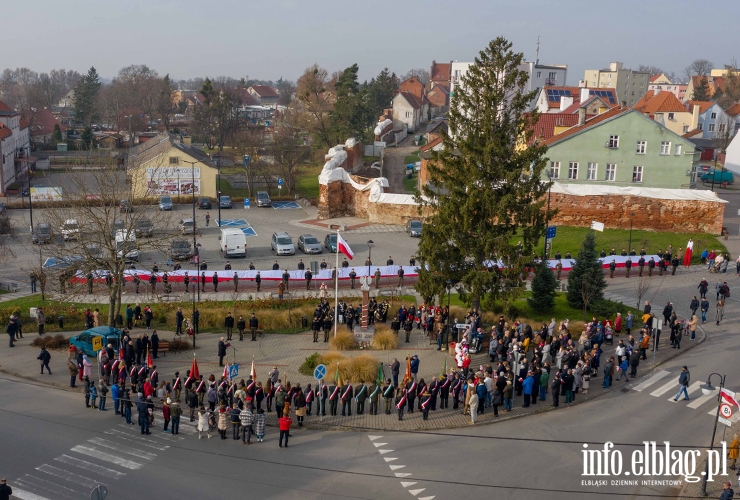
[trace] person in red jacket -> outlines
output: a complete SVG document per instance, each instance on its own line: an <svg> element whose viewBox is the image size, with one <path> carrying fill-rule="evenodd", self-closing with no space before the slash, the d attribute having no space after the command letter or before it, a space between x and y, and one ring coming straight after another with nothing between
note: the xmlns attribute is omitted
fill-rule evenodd
<svg viewBox="0 0 740 500"><path fill-rule="evenodd" d="M168 428L171 416L170 406L171 402L171 398L167 398L166 402L163 405L162 410L164 423L163 428L163 432L170 432Z"/></svg>
<svg viewBox="0 0 740 500"><path fill-rule="evenodd" d="M623 326L623 320L621 314L622 313L617 312L616 318L614 324L614 330L616 334L620 334L622 330Z"/></svg>
<svg viewBox="0 0 740 500"><path fill-rule="evenodd" d="M287 410L279 420L279 429L280 433L279 440L279 447L283 448L283 438L285 438L285 447L288 448L288 441L290 428L293 422L288 411Z"/></svg>

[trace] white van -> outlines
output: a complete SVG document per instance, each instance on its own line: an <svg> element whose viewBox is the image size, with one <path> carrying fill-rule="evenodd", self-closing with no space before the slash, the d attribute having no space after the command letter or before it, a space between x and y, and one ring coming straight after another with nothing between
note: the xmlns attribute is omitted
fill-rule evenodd
<svg viewBox="0 0 740 500"><path fill-rule="evenodd" d="M246 257L246 236L239 228L221 228L220 245L220 249L224 257Z"/></svg>
<svg viewBox="0 0 740 500"><path fill-rule="evenodd" d="M116 231L116 241L117 257L124 260L126 262L139 261L139 254L136 242L136 235L134 229L120 229Z"/></svg>

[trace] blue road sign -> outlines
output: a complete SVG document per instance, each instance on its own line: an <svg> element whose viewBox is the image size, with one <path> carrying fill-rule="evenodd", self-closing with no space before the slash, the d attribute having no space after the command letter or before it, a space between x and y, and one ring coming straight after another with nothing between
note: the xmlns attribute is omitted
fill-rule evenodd
<svg viewBox="0 0 740 500"><path fill-rule="evenodd" d="M552 239L552 238L556 237L556 231L557 227L555 226L551 226L547 228L547 239Z"/></svg>
<svg viewBox="0 0 740 500"><path fill-rule="evenodd" d="M327 370L326 366L323 364L317 365L314 371L314 376L317 380L321 380L325 377Z"/></svg>
<svg viewBox="0 0 740 500"><path fill-rule="evenodd" d="M251 207L251 203L250 198L245 198L244 201L244 209L250 209Z"/></svg>
<svg viewBox="0 0 740 500"><path fill-rule="evenodd" d="M250 164L251 158L250 160L250 155L244 155L242 164L243 166L247 166Z"/></svg>
<svg viewBox="0 0 740 500"><path fill-rule="evenodd" d="M272 203L272 205L274 209L299 209L300 207L297 202L291 201L276 201Z"/></svg>
<svg viewBox="0 0 740 500"><path fill-rule="evenodd" d="M283 180L284 179L280 178L278 180L278 185L281 186L283 185Z"/></svg>
<svg viewBox="0 0 740 500"><path fill-rule="evenodd" d="M242 226L249 225L245 219L223 219L215 221L219 227L231 227Z"/></svg>
<svg viewBox="0 0 740 500"><path fill-rule="evenodd" d="M237 377L239 372L239 364L229 365L229 375L232 379L233 378Z"/></svg>
<svg viewBox="0 0 740 500"><path fill-rule="evenodd" d="M257 234L253 228L252 227L248 227L246 228L240 228L244 235L249 237L252 236L257 236Z"/></svg>

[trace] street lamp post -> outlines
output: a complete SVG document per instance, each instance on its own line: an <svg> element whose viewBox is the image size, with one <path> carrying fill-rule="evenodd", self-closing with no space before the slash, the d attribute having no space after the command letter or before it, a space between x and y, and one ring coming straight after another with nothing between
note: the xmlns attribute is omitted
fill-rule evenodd
<svg viewBox="0 0 740 500"><path fill-rule="evenodd" d="M545 237L544 242L543 261L547 259L548 255L547 248L549 221L550 199L551 195L552 179L551 174L549 170L547 170L547 175L549 183L548 190L548 196L546 218Z"/></svg>
<svg viewBox="0 0 740 500"><path fill-rule="evenodd" d="M371 263L371 251L374 244L373 240L368 240L367 243L369 249L368 264L368 276L370 276L371 268L370 269Z"/></svg>
<svg viewBox="0 0 740 500"><path fill-rule="evenodd" d="M711 384L711 380L714 375L720 378L720 382L718 395L717 408L711 442L710 445L710 453L712 452L716 435L718 421L720 413L720 404L722 400L721 393L725 384L726 376L715 373L711 373L708 377L706 385L701 388L704 395L709 395L714 391L714 387ZM707 460L704 476L703 474L701 493L703 496L707 496L707 483L709 471L709 466Z"/></svg>
<svg viewBox="0 0 740 500"><path fill-rule="evenodd" d="M451 325L450 309L450 305L451 291L453 284L452 280L447 280L446 284L447 290L448 299L447 310L447 326L445 336L446 351L450 350L449 349L449 340Z"/></svg>
<svg viewBox="0 0 740 500"><path fill-rule="evenodd" d="M31 172L29 169L28 164L28 160L26 164L27 166L28 186L29 196L28 194L29 200L29 210L30 224L30 228L31 234L33 231L33 212L31 192Z"/></svg>
<svg viewBox="0 0 740 500"><path fill-rule="evenodd" d="M633 219L635 215L633 211L630 214L630 230L628 248L627 250L628 256L631 254L632 228L633 230Z"/></svg>
<svg viewBox="0 0 740 500"><path fill-rule="evenodd" d="M197 234L197 229L195 207L196 202L195 197L195 183L194 166L197 162L184 160L185 163L189 163L191 166L192 186L191 184L192 202L193 234L193 253L197 252L197 242L196 238ZM197 288L198 297L198 301L200 301L200 283L198 263L195 263L195 288ZM195 300L195 291L192 296L192 313L194 318L196 309ZM193 347L195 347L195 339L196 333L195 326L193 323L193 333L192 337ZM179 181L178 183L178 190L179 188Z"/></svg>
<svg viewBox="0 0 740 500"><path fill-rule="evenodd" d="M218 208L218 221L217 223L220 228L221 224L221 202L220 202L222 194L220 188L220 182L221 178L220 173L220 171L217 175L217 182L218 188L217 186L218 194L217 198Z"/></svg>

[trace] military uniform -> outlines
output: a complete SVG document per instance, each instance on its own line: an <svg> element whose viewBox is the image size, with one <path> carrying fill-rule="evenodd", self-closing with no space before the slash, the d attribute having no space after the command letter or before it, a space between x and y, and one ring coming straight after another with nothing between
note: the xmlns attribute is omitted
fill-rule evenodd
<svg viewBox="0 0 740 500"><path fill-rule="evenodd" d="M346 383L342 386L341 391L342 412L342 416L352 416L351 408L352 410L352 387L350 383Z"/></svg>
<svg viewBox="0 0 740 500"><path fill-rule="evenodd" d="M319 317L315 316L314 317L312 322L313 340L314 343L318 342L318 339L319 331L321 328L321 321Z"/></svg>
<svg viewBox="0 0 740 500"><path fill-rule="evenodd" d="M388 382L387 381L383 388L383 395L385 406L385 413L389 416L391 413L391 405L393 401L394 389L393 385Z"/></svg>
<svg viewBox="0 0 740 500"><path fill-rule="evenodd" d="M628 279L630 275L630 271L632 264L632 262L629 256L625 262L626 276Z"/></svg>
<svg viewBox="0 0 740 500"><path fill-rule="evenodd" d="M349 273L349 277L351 281L351 289L354 289L355 287L356 273L353 268L353 270Z"/></svg>
<svg viewBox="0 0 740 500"><path fill-rule="evenodd" d="M614 259L613 258L610 264L609 263L610 274L610 278L613 278L616 268L616 263Z"/></svg>
<svg viewBox="0 0 740 500"><path fill-rule="evenodd" d="M374 274L375 288L378 289L380 284L381 277L381 273L379 269L376 269L376 270Z"/></svg>
<svg viewBox="0 0 740 500"><path fill-rule="evenodd" d="M651 257L649 261L648 262L648 276L651 277L653 272L653 270L655 267L655 263L654 258Z"/></svg>
<svg viewBox="0 0 740 500"><path fill-rule="evenodd" d="M672 273L670 274L675 275L677 268L679 265L680 261L678 257L679 256L674 256L672 260L671 259Z"/></svg>
<svg viewBox="0 0 740 500"><path fill-rule="evenodd" d="M312 277L312 272L309 270L307 270L304 274L306 282L306 290L310 290L310 288Z"/></svg>
<svg viewBox="0 0 740 500"><path fill-rule="evenodd" d="M642 277L643 275L643 271L645 263L645 260L643 256L642 255L638 261L639 273L639 277Z"/></svg>
<svg viewBox="0 0 740 500"><path fill-rule="evenodd" d="M355 392L356 410L357 415L363 415L364 411L365 402L368 396L368 390L367 386L365 386L363 381L360 381L360 385L355 388Z"/></svg>
<svg viewBox="0 0 740 500"><path fill-rule="evenodd" d="M328 342L329 337L329 333L332 327L333 323L333 319L331 315L332 314L326 314L323 321L324 339L324 343Z"/></svg>
<svg viewBox="0 0 740 500"><path fill-rule="evenodd" d="M256 275L254 280L256 284L257 292L261 291L260 290L261 284L261 276L259 270Z"/></svg>
<svg viewBox="0 0 740 500"><path fill-rule="evenodd" d="M561 262L560 259L556 265L556 279L559 280L560 280L561 276L562 268L563 267Z"/></svg>

